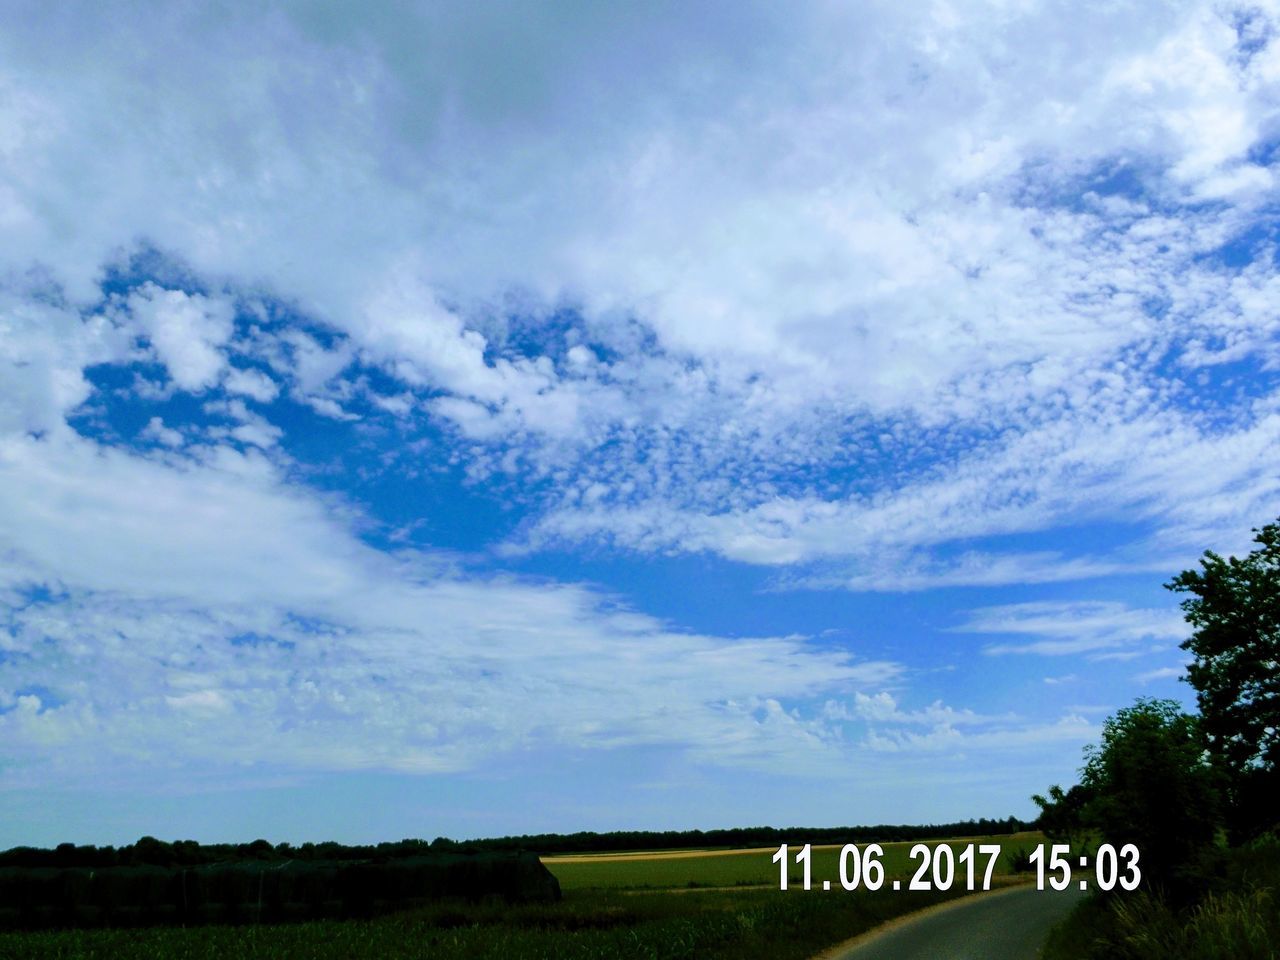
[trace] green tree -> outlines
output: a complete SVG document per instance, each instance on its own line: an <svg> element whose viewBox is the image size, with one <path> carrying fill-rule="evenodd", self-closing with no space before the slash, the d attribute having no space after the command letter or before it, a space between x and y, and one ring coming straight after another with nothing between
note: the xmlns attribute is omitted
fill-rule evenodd
<svg viewBox="0 0 1280 960"><path fill-rule="evenodd" d="M1089 828L1085 821L1085 809L1090 796L1089 791L1081 785L1075 785L1064 791L1062 787L1055 784L1049 788L1045 795L1033 795L1032 800L1040 807L1041 813L1037 822L1039 827L1050 839L1065 841L1075 850L1080 847Z"/></svg>
<svg viewBox="0 0 1280 960"><path fill-rule="evenodd" d="M1197 718L1183 713L1176 701L1143 698L1105 720L1100 744L1086 746L1080 784L1066 791L1056 786L1032 799L1042 808L1041 826L1051 838L1076 842L1084 831L1093 833L1102 841L1118 846L1131 842L1138 847L1144 886L1159 887L1176 898L1195 891L1215 844L1219 820L1217 775L1208 763Z"/></svg>
<svg viewBox="0 0 1280 960"><path fill-rule="evenodd" d="M1216 776L1206 760L1203 737L1196 717L1183 713L1175 700L1143 698L1104 721L1101 742L1086 748L1080 783L1087 796L1083 815L1086 823L1098 831L1102 840L1113 844L1134 843L1140 850L1145 878L1173 893L1196 883L1202 859L1214 846L1220 816Z"/></svg>
<svg viewBox="0 0 1280 960"><path fill-rule="evenodd" d="M1195 690L1210 753L1225 776L1231 824L1238 836L1256 832L1275 822L1275 796L1280 787L1280 525L1280 520L1254 531L1257 548L1243 558L1225 558L1206 550L1198 570L1186 570L1165 585L1171 590L1191 595L1180 604L1194 633L1181 645L1194 656L1186 678Z"/></svg>

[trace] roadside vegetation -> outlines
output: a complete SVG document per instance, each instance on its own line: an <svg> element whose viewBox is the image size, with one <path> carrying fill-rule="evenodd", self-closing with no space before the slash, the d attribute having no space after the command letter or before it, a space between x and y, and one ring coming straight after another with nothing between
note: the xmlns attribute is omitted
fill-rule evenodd
<svg viewBox="0 0 1280 960"><path fill-rule="evenodd" d="M1066 790L1056 785L1035 800L1042 810L1040 823L1047 836L1079 848L1092 836L1114 844L1135 843L1141 852L1142 884L1138 891L1101 893L1080 905L1051 936L1044 955L1051 960L1156 960L1274 960L1280 953L1280 685L1280 522L1255 530L1257 547L1244 559L1206 552L1198 570L1184 571L1166 586L1189 596L1181 605L1194 633L1181 645L1194 657L1184 678L1197 693L1198 714L1185 714L1175 701L1142 699L1105 721L1101 743L1087 749L1079 783Z"/></svg>
<svg viewBox="0 0 1280 960"><path fill-rule="evenodd" d="M1084 902L1052 933L1042 956L1047 960L1077 960L1081 958L1116 960L1272 960L1280 955L1280 838L1271 832L1224 853L1216 875L1207 878L1201 894L1180 905L1163 896L1144 891L1111 898L1098 897Z"/></svg>

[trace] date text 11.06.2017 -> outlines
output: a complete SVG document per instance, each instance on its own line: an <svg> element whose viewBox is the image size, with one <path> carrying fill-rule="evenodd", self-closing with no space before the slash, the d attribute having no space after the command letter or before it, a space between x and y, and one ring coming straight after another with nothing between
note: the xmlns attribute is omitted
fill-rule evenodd
<svg viewBox="0 0 1280 960"><path fill-rule="evenodd" d="M909 861L919 861L910 879L887 879L882 861L884 850L880 844L872 843L859 847L850 843L841 848L838 859L838 883L849 892L857 889L878 890L887 885L894 890L947 890L960 883L967 891L989 890L1002 847L998 844L914 844L909 853ZM1140 884L1139 852L1135 844L1124 844L1118 851L1112 844L1101 844L1092 858L1093 871L1088 870L1091 858L1087 855L1078 856L1079 868L1088 876L1076 878L1081 890L1093 885L1103 890L1115 889L1132 890ZM1072 865L1067 844L1037 845L1027 860L1037 869L1037 889L1065 890L1072 885ZM801 867L800 885L803 890L813 890L811 844L804 844L794 855L794 862ZM779 865L781 890L788 890L791 847L783 843L771 860ZM822 890L832 890L834 881L825 878L820 885Z"/></svg>

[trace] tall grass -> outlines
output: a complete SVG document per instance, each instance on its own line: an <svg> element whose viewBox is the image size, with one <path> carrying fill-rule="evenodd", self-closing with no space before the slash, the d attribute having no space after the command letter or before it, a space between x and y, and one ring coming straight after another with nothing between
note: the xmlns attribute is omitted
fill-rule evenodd
<svg viewBox="0 0 1280 960"><path fill-rule="evenodd" d="M1114 909L1115 931L1110 940L1110 956L1125 960L1275 960L1280 942L1280 913L1270 888L1256 888L1246 891L1209 894L1187 914L1180 916L1161 900L1145 894L1117 903Z"/></svg>
<svg viewBox="0 0 1280 960"><path fill-rule="evenodd" d="M1194 904L1179 910L1151 892L1092 899L1081 904L1051 935L1044 954L1045 960L1236 960L1277 960L1280 956L1280 902L1276 901L1280 884L1280 839L1271 834L1228 853L1224 876L1217 888L1209 890Z"/></svg>

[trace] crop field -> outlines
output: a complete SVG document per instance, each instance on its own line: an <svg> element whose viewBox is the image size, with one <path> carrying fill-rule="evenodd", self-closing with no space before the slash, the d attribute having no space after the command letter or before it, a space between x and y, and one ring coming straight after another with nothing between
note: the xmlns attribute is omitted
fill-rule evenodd
<svg viewBox="0 0 1280 960"><path fill-rule="evenodd" d="M561 903L519 907L456 904L361 921L332 921L257 926L44 931L0 934L0 955L9 960L144 958L159 960L221 960L232 956L276 960L351 960L364 957L451 960L490 958L509 960L624 960L628 958L734 960L804 960L825 947L862 932L896 916L959 895L936 893L811 893L762 890L698 891L679 895L656 891L572 890Z"/></svg>
<svg viewBox="0 0 1280 960"><path fill-rule="evenodd" d="M0 932L0 955L7 960L141 958L192 960L247 956L275 960L375 957L453 960L486 958L595 960L716 958L799 960L904 913L965 894L959 886L950 892L864 891L778 890L771 849L556 857L544 861L562 882L564 900L550 904L443 903L370 920L340 920L262 925ZM885 877L909 876L908 843L884 844ZM836 877L838 847L814 849L813 878ZM1000 842L1006 850L1031 846L1038 834L947 841L954 846L971 842ZM1008 872L1009 857L1002 855L998 870Z"/></svg>
<svg viewBox="0 0 1280 960"><path fill-rule="evenodd" d="M654 853L544 857L543 862L558 879L563 890L602 888L629 889L652 889L778 886L779 866L771 861L777 847L748 850L712 851L680 851ZM994 869L997 874L1008 874L1011 868L1011 852L1023 848L1029 849L1044 839L1040 833L1019 834L931 841L921 841L932 847L945 842L957 853L966 844L1000 844L1003 850ZM909 852L915 842L883 843L884 855L881 859L887 877L910 877L920 861L909 859ZM813 848L812 877L816 883L828 878L837 883L840 846L817 846ZM801 868L792 861L789 870L789 884L798 885L801 880ZM986 857L980 857L978 863L979 881L986 862Z"/></svg>

